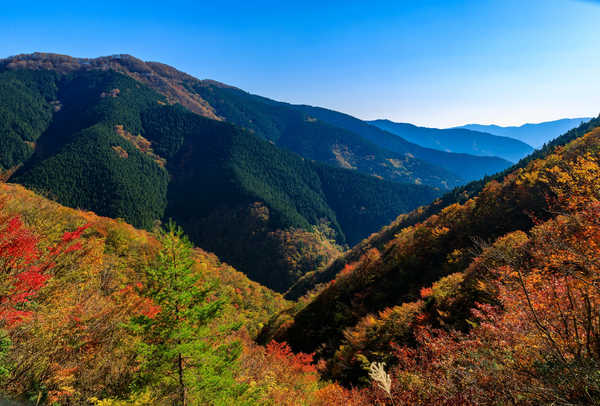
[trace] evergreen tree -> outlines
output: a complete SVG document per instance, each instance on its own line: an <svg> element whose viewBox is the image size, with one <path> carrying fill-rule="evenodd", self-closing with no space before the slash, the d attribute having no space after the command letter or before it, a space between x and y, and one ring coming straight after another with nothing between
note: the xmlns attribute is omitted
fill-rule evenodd
<svg viewBox="0 0 600 406"><path fill-rule="evenodd" d="M156 395L169 394L177 394L172 403L181 406L195 403L207 390L219 392L235 388L236 384L227 372L237 357L237 345L213 346L209 336L209 323L218 316L224 303L224 299L217 299L215 285L201 283L201 274L194 267L192 245L179 227L170 222L168 227L160 233L159 237L162 247L153 263L147 270L147 279L146 296L153 301L155 307L142 316L134 318L132 325L143 337L139 350L141 365L141 384L161 392Z"/></svg>

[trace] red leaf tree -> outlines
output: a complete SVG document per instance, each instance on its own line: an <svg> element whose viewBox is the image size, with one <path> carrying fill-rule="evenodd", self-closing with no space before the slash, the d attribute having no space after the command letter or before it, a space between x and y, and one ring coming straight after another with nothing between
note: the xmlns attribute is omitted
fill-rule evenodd
<svg viewBox="0 0 600 406"><path fill-rule="evenodd" d="M30 303L33 298L52 276L50 271L56 264L60 257L81 249L81 244L78 240L90 224L78 228L74 231L65 233L58 243L47 249L41 249L40 244L40 239L29 229L24 224L19 216L0 216L0 324L6 327L11 327L19 323L32 314L29 308Z"/></svg>

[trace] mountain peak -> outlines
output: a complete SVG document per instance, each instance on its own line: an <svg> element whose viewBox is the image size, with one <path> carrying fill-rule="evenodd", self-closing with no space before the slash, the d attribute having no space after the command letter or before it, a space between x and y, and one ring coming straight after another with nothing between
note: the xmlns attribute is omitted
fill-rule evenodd
<svg viewBox="0 0 600 406"><path fill-rule="evenodd" d="M147 85L160 93L165 95L170 103L178 103L192 111L205 117L221 121L224 119L218 116L209 103L196 94L191 94L185 90L185 86L216 86L224 88L232 88L231 86L212 80L200 80L173 67L159 62L147 62L128 54L116 54L94 58L83 58L53 53L36 52L29 54L20 54L0 60L0 69L16 70L20 69L41 70L52 70L61 73L68 73L81 70L113 70L131 77Z"/></svg>

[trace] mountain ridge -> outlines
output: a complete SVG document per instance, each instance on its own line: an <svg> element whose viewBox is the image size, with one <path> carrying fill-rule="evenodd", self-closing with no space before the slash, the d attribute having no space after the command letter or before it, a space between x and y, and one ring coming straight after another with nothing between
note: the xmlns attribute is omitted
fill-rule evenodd
<svg viewBox="0 0 600 406"><path fill-rule="evenodd" d="M597 204L598 194L596 185L600 177L600 128L596 127L564 145L556 147L544 157L530 161L522 168L517 168L500 180L488 182L479 194L463 203L453 204L415 224L404 227L387 227L369 239L376 240L383 235L383 241L366 247L359 256L346 263L335 278L307 297L302 306L290 312L284 312L264 330L261 339L287 340L297 351L316 351L327 362L331 376L351 383L365 374L364 359L387 361L390 341L411 345L411 335L406 336L418 314L406 315L412 303L421 303L426 307L433 304L424 299L430 294L423 287L450 282L447 278L472 268L479 269L479 264L475 259L480 251L488 247L495 241L502 246L503 236L509 233L524 235L537 225L563 213L575 202ZM476 305L470 302L452 320L459 328L468 329L469 309ZM464 285L462 294L473 300L479 278L474 274L475 282ZM436 319L446 320L447 315L440 310L432 321L434 328ZM502 262L505 257L491 257L491 261Z"/></svg>
<svg viewBox="0 0 600 406"><path fill-rule="evenodd" d="M225 120L251 131L309 159L313 159L336 166L350 168L371 175L398 182L424 184L449 190L458 185L499 171L509 166L510 162L495 158L485 158L464 154L455 154L426 149L408 142L400 142L397 137L385 132L374 133L367 128L367 124L352 117L350 123L346 120L330 120L332 111L280 102L245 92L241 89L208 79L200 80L167 65L155 62L145 62L126 54L95 58L76 58L64 55L40 53L18 55L0 61L0 67L7 69L52 69L61 72L72 72L76 70L102 70L113 69L149 86L166 97L168 103L178 103L198 114L221 121ZM319 115L315 121L307 109Z"/></svg>
<svg viewBox="0 0 600 406"><path fill-rule="evenodd" d="M516 162L533 151L531 146L521 141L510 137L494 135L490 133L461 128L451 129L441 129L417 126L409 123L400 123L384 119L368 121L368 123L378 127L424 147L432 148L450 152L468 153L473 155L486 156L497 156L508 160L512 162Z"/></svg>
<svg viewBox="0 0 600 406"><path fill-rule="evenodd" d="M478 124L468 124L458 127L454 127L486 132L496 135L509 137L520 140L527 143L535 148L539 148L546 143L586 121L588 121L594 117L583 117L581 118L566 118L536 123L528 123L518 126L500 126L493 124L486 125Z"/></svg>
<svg viewBox="0 0 600 406"><path fill-rule="evenodd" d="M420 207L409 213L401 215L391 223L362 241L347 251L329 266L319 271L309 273L300 278L286 293L286 297L295 300L304 295L318 285L328 283L349 264L357 261L371 249L375 248L381 250L399 233L404 229L411 227L423 222L429 218L438 215L448 207L459 204L464 204L470 200L476 198L484 189L489 182L503 182L511 173L523 170L535 160L544 159L558 147L563 147L569 143L600 127L600 116L599 116L569 131L544 145L541 149L537 150L514 165L501 172L459 187L445 194L428 205Z"/></svg>

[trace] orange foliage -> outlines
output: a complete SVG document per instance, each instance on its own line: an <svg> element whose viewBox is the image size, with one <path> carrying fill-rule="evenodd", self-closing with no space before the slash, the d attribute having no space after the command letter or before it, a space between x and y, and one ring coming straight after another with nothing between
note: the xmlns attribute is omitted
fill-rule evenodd
<svg viewBox="0 0 600 406"><path fill-rule="evenodd" d="M315 392L315 399L313 404L316 406L371 406L375 404L373 399L366 390L353 388L354 389L348 389L336 384L329 384Z"/></svg>
<svg viewBox="0 0 600 406"><path fill-rule="evenodd" d="M290 371L295 372L316 372L316 366L312 364L313 362L313 354L306 354L302 353L294 354L285 342L279 343L275 341L271 341L266 347L266 357L275 362L282 362L288 365Z"/></svg>
<svg viewBox="0 0 600 406"><path fill-rule="evenodd" d="M420 294L421 298L425 299L426 298L432 295L433 291L432 292L432 288L428 287L423 287L422 289L421 287Z"/></svg>
<svg viewBox="0 0 600 406"><path fill-rule="evenodd" d="M398 405L426 404L471 405L518 404L527 405L556 403L565 404L596 404L600 399L600 385L595 377L600 364L600 322L597 317L600 311L600 204L592 199L585 204L580 201L575 212L567 213L537 226L530 232L530 241L514 245L508 237L503 240L528 257L524 260L513 261L507 250L499 260L516 265L499 265L481 280L494 295L497 305L478 303L473 310L474 321L470 333L453 330L436 329L426 325L415 325L416 346L395 346L397 365L392 369L394 402ZM518 235L514 241L523 241Z"/></svg>
<svg viewBox="0 0 600 406"><path fill-rule="evenodd" d="M92 213L68 209L15 185L0 184L0 197L5 203L0 211L0 238L0 265L17 275L33 266L49 264L41 273L46 281L34 278L1 278L2 293L16 285L29 303L5 303L1 305L5 317L10 309L30 312L27 317L20 317L8 332L12 343L5 361L13 367L1 391L11 396L40 395L40 404L49 404L54 401L63 404L87 404L89 397L119 396L129 392L138 367L136 339L125 326L132 316L142 314L151 317L161 310L141 295L139 283L143 282L143 271L161 246L152 235L117 220L99 217ZM221 263L214 255L196 249L194 269L210 282L213 278L222 281L224 293L232 300L221 325L244 322L247 331L254 334L269 315L282 308L285 302L280 296L247 279L244 275ZM33 253L16 262L15 253L27 245ZM19 249L5 231L10 225L11 235L21 235ZM214 332L221 326L216 323Z"/></svg>

